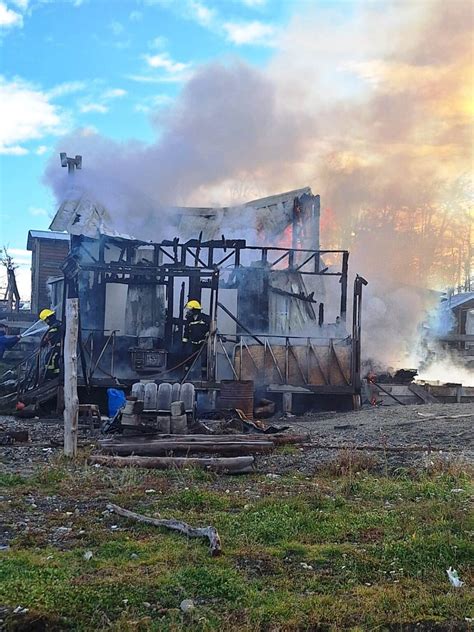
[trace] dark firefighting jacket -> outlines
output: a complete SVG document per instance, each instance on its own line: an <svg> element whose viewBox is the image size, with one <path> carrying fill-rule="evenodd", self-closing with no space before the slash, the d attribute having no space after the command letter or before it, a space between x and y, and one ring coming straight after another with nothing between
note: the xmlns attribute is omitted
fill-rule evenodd
<svg viewBox="0 0 474 632"><path fill-rule="evenodd" d="M210 328L210 320L209 316L201 312L197 311L186 316L183 337L183 342L190 342L197 345L203 343L205 340Z"/></svg>
<svg viewBox="0 0 474 632"><path fill-rule="evenodd" d="M48 350L45 357L45 364L49 375L50 374L59 374L60 368L61 347L62 339L62 323L56 319L50 324L41 341L41 347L49 349Z"/></svg>

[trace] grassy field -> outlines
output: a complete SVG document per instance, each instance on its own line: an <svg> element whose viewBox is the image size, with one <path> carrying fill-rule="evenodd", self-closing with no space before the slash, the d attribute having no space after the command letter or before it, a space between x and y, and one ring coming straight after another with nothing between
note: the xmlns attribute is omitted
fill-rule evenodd
<svg viewBox="0 0 474 632"><path fill-rule="evenodd" d="M18 525L10 549L0 552L0 603L11 609L21 606L29 609L25 615L6 615L6 629L88 630L408 630L414 628L447 630L470 629L469 618L474 616L472 560L473 525L469 513L470 475L459 468L441 468L421 473L402 472L390 477L370 472L370 460L355 462L345 456L313 477L252 475L237 477L220 477L199 471L154 472L138 470L109 470L82 465L66 466L61 461L25 479L15 475L0 475L2 524ZM142 513L179 518L195 526L215 525L222 538L223 556L210 558L206 540L186 540L182 535L130 521L106 511L108 501ZM445 570L453 565L467 584L460 589L451 588ZM196 608L184 614L179 606L183 599L192 599ZM94 554L90 560L83 559L87 550Z"/></svg>

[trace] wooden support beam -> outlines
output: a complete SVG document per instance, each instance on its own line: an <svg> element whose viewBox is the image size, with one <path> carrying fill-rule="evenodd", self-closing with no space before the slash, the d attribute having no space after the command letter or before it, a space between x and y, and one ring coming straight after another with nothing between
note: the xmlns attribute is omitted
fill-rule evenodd
<svg viewBox="0 0 474 632"><path fill-rule="evenodd" d="M67 298L65 308L65 332L63 361L64 363L64 452L65 456L73 458L77 455L77 444L79 401L77 387L77 354L78 332L79 307L77 298Z"/></svg>

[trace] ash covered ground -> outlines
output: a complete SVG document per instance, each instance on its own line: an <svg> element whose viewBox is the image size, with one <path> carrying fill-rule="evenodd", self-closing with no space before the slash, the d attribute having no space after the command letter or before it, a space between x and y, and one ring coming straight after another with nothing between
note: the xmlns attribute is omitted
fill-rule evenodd
<svg viewBox="0 0 474 632"><path fill-rule="evenodd" d="M335 412L311 413L299 417L277 418L272 423L289 426L288 433L308 435L303 447L291 446L277 450L272 454L257 458L257 470L287 473L293 469L299 473L311 474L317 471L319 466L333 460L340 454L354 453L354 461L360 461L361 455L370 460L372 469L394 469L402 467L428 467L436 459L474 464L474 403L462 404L440 404L382 407L376 407L355 412L339 413ZM30 442L0 447L0 471L29 476L39 466L48 464L61 456L62 427L59 419L37 420L23 420L8 416L0 416L0 426L5 430L29 430ZM84 434L79 440L81 446L89 451L95 447L94 439Z"/></svg>

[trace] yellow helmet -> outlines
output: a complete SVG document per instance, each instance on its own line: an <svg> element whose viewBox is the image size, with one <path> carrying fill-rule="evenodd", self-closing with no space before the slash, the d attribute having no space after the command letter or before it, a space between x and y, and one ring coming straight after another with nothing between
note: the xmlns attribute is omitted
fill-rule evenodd
<svg viewBox="0 0 474 632"><path fill-rule="evenodd" d="M189 309L194 309L201 310L202 308L200 302L196 300L191 300L186 304L186 308Z"/></svg>
<svg viewBox="0 0 474 632"><path fill-rule="evenodd" d="M51 316L52 316L56 313L50 309L48 309L46 308L41 311L39 315L39 318L44 321Z"/></svg>

